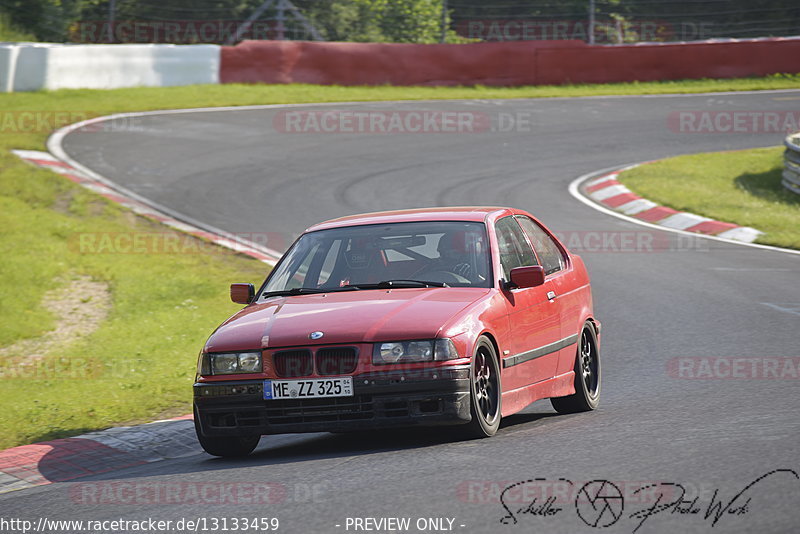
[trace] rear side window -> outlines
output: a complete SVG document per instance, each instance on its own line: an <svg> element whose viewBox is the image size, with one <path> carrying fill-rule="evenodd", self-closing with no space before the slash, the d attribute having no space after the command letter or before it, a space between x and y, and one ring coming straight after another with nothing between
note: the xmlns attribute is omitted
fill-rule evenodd
<svg viewBox="0 0 800 534"><path fill-rule="evenodd" d="M504 278L506 280L510 280L510 271L516 267L537 265L536 259L520 227L513 217L507 217L498 221L495 226Z"/></svg>
<svg viewBox="0 0 800 534"><path fill-rule="evenodd" d="M520 216L516 218L529 238L544 269L546 276L564 269L566 265L566 261L559 247L549 235L537 224L528 217Z"/></svg>

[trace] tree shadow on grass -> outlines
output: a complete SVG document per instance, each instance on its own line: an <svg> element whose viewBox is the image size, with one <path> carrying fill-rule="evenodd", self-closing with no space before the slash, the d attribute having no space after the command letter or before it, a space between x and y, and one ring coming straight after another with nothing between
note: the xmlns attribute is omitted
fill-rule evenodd
<svg viewBox="0 0 800 534"><path fill-rule="evenodd" d="M760 173L744 173L735 178L735 182L738 187L750 194L756 197L773 203L777 203L793 207L800 208L800 196L789 191L781 185L782 175L782 169L774 169L769 171Z"/></svg>

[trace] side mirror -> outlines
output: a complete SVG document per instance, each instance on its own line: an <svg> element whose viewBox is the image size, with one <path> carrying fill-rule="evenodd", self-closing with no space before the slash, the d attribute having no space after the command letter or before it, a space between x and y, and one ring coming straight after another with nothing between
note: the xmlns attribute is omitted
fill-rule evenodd
<svg viewBox="0 0 800 534"><path fill-rule="evenodd" d="M544 284L545 279L545 275L543 267L539 265L531 266L518 267L511 270L509 288L525 288L536 287Z"/></svg>
<svg viewBox="0 0 800 534"><path fill-rule="evenodd" d="M255 295L255 289L253 284L249 283L235 283L230 285L230 298L234 303L243 304L249 304L253 299Z"/></svg>

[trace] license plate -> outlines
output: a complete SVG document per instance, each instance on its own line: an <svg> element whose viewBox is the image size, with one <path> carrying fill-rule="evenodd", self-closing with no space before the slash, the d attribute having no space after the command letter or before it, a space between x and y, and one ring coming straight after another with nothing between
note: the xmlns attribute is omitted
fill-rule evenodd
<svg viewBox="0 0 800 534"><path fill-rule="evenodd" d="M334 397L349 397L353 395L352 377L342 377L338 378L295 380L264 380L264 400L288 399L323 398Z"/></svg>

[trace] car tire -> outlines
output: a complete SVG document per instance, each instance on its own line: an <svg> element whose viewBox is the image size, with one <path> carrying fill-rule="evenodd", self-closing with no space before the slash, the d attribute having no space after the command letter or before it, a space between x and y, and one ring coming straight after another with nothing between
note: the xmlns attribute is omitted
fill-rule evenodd
<svg viewBox="0 0 800 534"><path fill-rule="evenodd" d="M467 437L476 438L483 438L495 435L499 427L501 419L502 397L501 380L496 352L493 345L488 338L482 336L478 340L470 368L470 399L471 421L466 427Z"/></svg>
<svg viewBox="0 0 800 534"><path fill-rule="evenodd" d="M584 412L596 409L599 403L601 384L601 367L596 333L592 324L587 321L584 326L580 336L574 367L575 379L574 377L575 393L566 397L551 398L551 404L557 412L564 414Z"/></svg>
<svg viewBox="0 0 800 534"><path fill-rule="evenodd" d="M194 424L197 437L200 444L204 451L211 455L216 456L229 458L242 457L249 455L256 447L260 440L260 436L242 436L220 437L212 437L204 436L200 428L198 415L196 409L194 412Z"/></svg>

